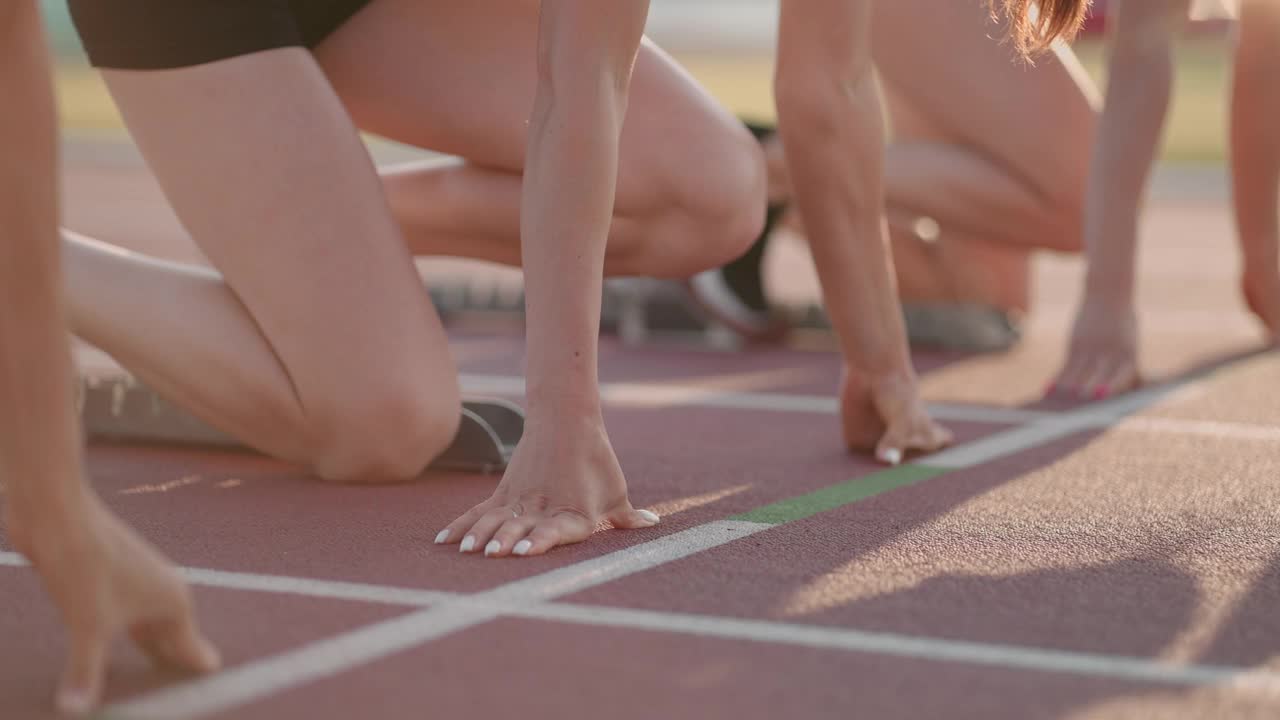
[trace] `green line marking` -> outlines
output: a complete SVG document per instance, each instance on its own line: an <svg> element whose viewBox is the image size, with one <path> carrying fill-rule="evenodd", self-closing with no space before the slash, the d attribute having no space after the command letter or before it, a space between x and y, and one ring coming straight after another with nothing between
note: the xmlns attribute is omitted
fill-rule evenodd
<svg viewBox="0 0 1280 720"><path fill-rule="evenodd" d="M940 476L960 468L931 467L927 464L911 464L887 469L798 496L781 500L725 519L779 525L803 519L893 490ZM1167 393L1230 371L1253 359L1267 354L1267 349L1244 353L1222 363L1194 370L1153 389L1164 388L1157 394L1149 397L1123 395L1090 408L1063 413L1059 417L1064 419L1086 412L1122 408L1121 415L1127 416L1147 407ZM1041 447L1043 443L1013 451L1006 450L978 464L985 465L999 458ZM1026 428L1030 424L1025 422L1016 424L1004 434ZM1125 407L1136 400L1139 404L1133 407ZM1118 416L1112 419L1112 424L1119 420Z"/></svg>
<svg viewBox="0 0 1280 720"><path fill-rule="evenodd" d="M817 490L810 493L782 500L727 519L779 525L810 517L814 515L945 474L948 469L911 464L885 470Z"/></svg>

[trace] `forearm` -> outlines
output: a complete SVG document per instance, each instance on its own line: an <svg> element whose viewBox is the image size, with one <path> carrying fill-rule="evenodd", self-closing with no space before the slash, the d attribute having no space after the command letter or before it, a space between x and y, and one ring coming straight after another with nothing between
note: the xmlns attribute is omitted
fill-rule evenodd
<svg viewBox="0 0 1280 720"><path fill-rule="evenodd" d="M73 409L71 364L60 293L59 241L57 234L56 136L55 115L43 38L35 2L23 2L0 13L0 92L6 97L8 110L0 115L0 299L0 476L5 484L10 532L16 536L56 515L74 511L85 501L77 425Z"/></svg>
<svg viewBox="0 0 1280 720"><path fill-rule="evenodd" d="M1173 34L1186 13L1185 3L1150 3L1146 0L1129 0L1120 4L1112 44L1105 106L1099 125L1086 197L1085 241L1088 260L1087 293L1095 297L1107 296L1127 302L1133 301L1139 209L1157 152L1169 105L1173 71Z"/></svg>
<svg viewBox="0 0 1280 720"><path fill-rule="evenodd" d="M883 125L880 95L872 67L867 27L870 9L866 3L841 0L783 0L776 91L780 127L796 203L801 214L823 290L825 304L848 364L870 376L910 375L910 363L883 216Z"/></svg>
<svg viewBox="0 0 1280 720"><path fill-rule="evenodd" d="M1280 261L1277 245L1280 241L1280 213L1277 208L1280 191L1280 93L1276 92L1280 69L1280 5L1272 0L1246 0L1242 4L1231 101L1231 160L1235 214L1245 273L1274 274Z"/></svg>
<svg viewBox="0 0 1280 720"><path fill-rule="evenodd" d="M521 215L521 230L526 292L528 401L531 416L549 412L598 412L597 355L605 244L612 217L617 171L619 138L624 117L630 74L643 29L648 0L597 6L592 0L549 0L543 4L539 48L540 77L530 124Z"/></svg>

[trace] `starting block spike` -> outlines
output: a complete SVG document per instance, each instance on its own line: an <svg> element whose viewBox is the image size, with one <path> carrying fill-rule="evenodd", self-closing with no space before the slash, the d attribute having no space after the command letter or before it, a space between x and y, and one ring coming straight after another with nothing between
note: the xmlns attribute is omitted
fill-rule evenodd
<svg viewBox="0 0 1280 720"><path fill-rule="evenodd" d="M147 443L252 452L256 452L235 438L207 424L127 375L107 378L87 377L80 380L78 396L83 427L88 438L121 443ZM523 433L524 412L516 403L498 399L479 398L464 400L458 432L450 446L427 468L489 474L504 471Z"/></svg>

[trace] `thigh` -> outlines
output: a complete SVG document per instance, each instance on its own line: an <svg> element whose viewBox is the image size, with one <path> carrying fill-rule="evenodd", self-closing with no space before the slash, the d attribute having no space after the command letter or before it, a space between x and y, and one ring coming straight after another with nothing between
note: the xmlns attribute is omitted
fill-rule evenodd
<svg viewBox="0 0 1280 720"><path fill-rule="evenodd" d="M535 63L539 3L535 0L375 0L316 48L316 57L360 127L398 141L463 157L478 165L517 173L523 168L527 126L537 80ZM721 169L697 162L699 157L713 157L729 143L742 141L742 126L660 50L646 41L637 58L620 148L618 199L619 209L677 200L691 188L716 180Z"/></svg>
<svg viewBox="0 0 1280 720"><path fill-rule="evenodd" d="M895 116L895 138L962 143L1005 166L1044 193L1065 181L1084 182L1097 116L1097 93L1078 61L1065 45L1031 65L1017 59L1012 49L998 42L1004 30L991 21L984 0L898 0L876 4L873 22L873 46L876 64L887 87L891 113ZM911 118L899 128L897 117Z"/></svg>
<svg viewBox="0 0 1280 720"><path fill-rule="evenodd" d="M351 122L307 51L288 47L183 69L158 71L105 71L104 77L134 137L182 222L252 315L266 339L287 368L305 411L315 410L313 403L341 402L342 390L365 376L418 377L424 382L455 382L444 336L382 194L380 182Z"/></svg>

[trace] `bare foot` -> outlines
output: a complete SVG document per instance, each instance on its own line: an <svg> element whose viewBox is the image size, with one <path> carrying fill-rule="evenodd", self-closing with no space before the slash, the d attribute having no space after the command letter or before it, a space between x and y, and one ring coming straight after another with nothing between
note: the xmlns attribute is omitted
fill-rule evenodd
<svg viewBox="0 0 1280 720"><path fill-rule="evenodd" d="M1048 390L1048 394L1067 394L1083 399L1100 399L1134 389L1142 383L1137 360L1137 328L1136 313L1131 303L1092 298L1085 301L1076 317L1067 357L1062 369Z"/></svg>
<svg viewBox="0 0 1280 720"><path fill-rule="evenodd" d="M199 673L217 669L220 657L211 643L200 633L195 620L189 590L170 564L152 547L95 501L86 512L70 516L67 522L45 522L29 525L33 533L20 537L15 533L15 544L29 558L66 623L70 637L70 656L56 697L60 712L79 715L91 712L100 701L110 644L121 631L128 631L135 643L156 662Z"/></svg>
<svg viewBox="0 0 1280 720"><path fill-rule="evenodd" d="M918 386L914 378L893 378L872 382L859 373L846 367L842 375L840 393L843 436L848 448L855 451L874 451L876 458L889 465L898 465L906 454L914 451L932 452L951 444L954 439L950 431L933 421L918 394Z"/></svg>
<svg viewBox="0 0 1280 720"><path fill-rule="evenodd" d="M636 510L629 501L625 478L609 441L602 419L597 416L573 421L561 417L553 426L530 418L507 471L494 494L449 525L436 539L437 544L460 543L460 552L484 551L485 556L540 555L559 545L585 541L604 521L619 529L647 528L660 522L658 516L648 510Z"/></svg>
<svg viewBox="0 0 1280 720"><path fill-rule="evenodd" d="M1270 340L1273 344L1280 345L1280 268L1268 271L1246 274L1242 281L1242 289L1247 306L1259 319L1267 329Z"/></svg>

